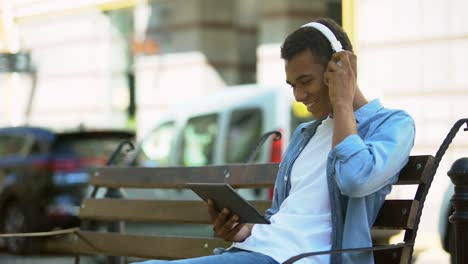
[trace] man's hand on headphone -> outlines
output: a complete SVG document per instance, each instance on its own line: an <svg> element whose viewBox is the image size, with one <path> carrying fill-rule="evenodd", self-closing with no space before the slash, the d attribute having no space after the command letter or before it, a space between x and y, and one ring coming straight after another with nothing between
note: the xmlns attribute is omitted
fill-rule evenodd
<svg viewBox="0 0 468 264"><path fill-rule="evenodd" d="M349 51L342 51L333 54L331 59L328 64L326 71L324 74L325 82L328 85L330 101L333 108L343 106L341 105L350 106L352 110L354 97L357 87L356 79L357 77L357 62L355 54Z"/></svg>

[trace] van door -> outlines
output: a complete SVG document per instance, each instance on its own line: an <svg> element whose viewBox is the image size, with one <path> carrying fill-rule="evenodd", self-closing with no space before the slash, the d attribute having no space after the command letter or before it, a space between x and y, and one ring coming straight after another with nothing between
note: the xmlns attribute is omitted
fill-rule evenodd
<svg viewBox="0 0 468 264"><path fill-rule="evenodd" d="M141 166L148 167L156 167L167 166L171 165L171 157L173 154L176 138L177 133L176 126L174 121L168 121L155 128L142 142L140 148L137 159L137 163Z"/></svg>
<svg viewBox="0 0 468 264"><path fill-rule="evenodd" d="M215 160L215 152L216 144L219 134L219 114L207 114L188 119L186 124L181 133L182 141L178 147L177 156L177 164L184 166L201 166L213 164Z"/></svg>
<svg viewBox="0 0 468 264"><path fill-rule="evenodd" d="M231 113L227 133L224 150L225 152L225 163L245 163L248 157L262 134L262 130L263 118L261 108L250 108L248 109L243 109L235 110ZM254 161L259 161L261 153L255 157Z"/></svg>

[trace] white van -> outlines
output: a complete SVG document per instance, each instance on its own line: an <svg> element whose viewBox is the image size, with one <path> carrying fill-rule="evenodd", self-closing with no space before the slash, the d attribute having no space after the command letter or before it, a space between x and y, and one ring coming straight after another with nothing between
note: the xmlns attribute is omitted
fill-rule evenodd
<svg viewBox="0 0 468 264"><path fill-rule="evenodd" d="M137 162L138 166L152 167L167 166L195 166L245 163L252 152L259 139L264 133L278 129L282 134L282 139L278 141L273 141L273 135L264 143L254 162L279 162L291 135L299 123L313 119L303 105L295 101L291 90L285 87L263 87L256 85L243 85L226 88L218 93L201 96L188 101L182 102L159 117L152 131L140 141ZM193 193L178 191L171 192L167 190L151 193L152 197L158 199L168 199L172 197L192 199ZM241 190L241 194L248 199L266 199L273 193L264 191L249 192ZM146 196L150 194L140 194Z"/></svg>
<svg viewBox="0 0 468 264"><path fill-rule="evenodd" d="M147 135L143 137L138 146L136 165L148 167L171 166L192 166L215 165L235 163L245 163L263 133L275 130L282 131L282 139L274 142L271 137L264 143L254 162L279 162L291 135L299 123L313 119L303 105L295 102L292 91L285 87L263 87L256 85L241 85L227 88L215 94L204 95L181 103L156 118L154 128ZM212 232L211 225L150 225L143 223L127 223L127 229L128 233L147 234L166 234L191 236L206 235ZM133 199L200 199L191 190L169 189L160 190L150 189L124 189L127 197ZM272 190L264 189L260 190L242 189L238 191L245 199L252 200L271 199Z"/></svg>
<svg viewBox="0 0 468 264"><path fill-rule="evenodd" d="M139 158L140 164L148 166L197 166L236 163L244 163L262 134L274 130L280 130L283 136L281 141L275 143L271 138L267 141L255 161L260 162L278 162L282 153L289 141L289 137L300 122L311 120L311 116L306 110L304 106L294 101L292 91L286 88L261 87L256 84L230 87L218 93L199 97L179 104L162 115L152 131L141 142L141 154Z"/></svg>

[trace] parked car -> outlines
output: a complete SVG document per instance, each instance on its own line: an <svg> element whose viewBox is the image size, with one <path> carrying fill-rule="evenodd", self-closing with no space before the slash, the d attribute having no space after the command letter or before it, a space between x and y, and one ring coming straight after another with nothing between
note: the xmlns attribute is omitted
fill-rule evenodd
<svg viewBox="0 0 468 264"><path fill-rule="evenodd" d="M121 141L134 138L134 132L112 130L63 132L59 134L48 129L35 127L11 127L0 129L0 227L2 233L15 233L45 231L59 227L63 228L80 225L77 216L80 203L87 191L90 167L103 166ZM5 240L8 250L15 253L27 253L37 250L38 240L27 238L9 238Z"/></svg>

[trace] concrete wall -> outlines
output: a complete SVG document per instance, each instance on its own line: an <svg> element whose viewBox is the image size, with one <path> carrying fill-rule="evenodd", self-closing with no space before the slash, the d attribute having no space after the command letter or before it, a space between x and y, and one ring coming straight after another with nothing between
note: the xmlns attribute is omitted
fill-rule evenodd
<svg viewBox="0 0 468 264"><path fill-rule="evenodd" d="M124 39L111 24L108 17L97 10L87 10L68 16L61 15L34 18L22 21L18 24L21 34L21 43L22 49L31 51L33 64L37 70L37 84L29 124L59 128L72 128L82 124L88 127L125 127L126 123L125 110L128 90L125 72L126 66L125 56L122 50Z"/></svg>
<svg viewBox="0 0 468 264"><path fill-rule="evenodd" d="M247 0L185 0L165 1L150 1L151 13L146 34L146 38L157 43L160 49L157 54L137 56L135 60L135 73L137 85L137 103L138 107L137 122L139 131L143 134L152 126L151 121L173 103L202 94L206 94L230 85L255 82L256 59L255 54L257 43L257 1Z"/></svg>
<svg viewBox="0 0 468 264"><path fill-rule="evenodd" d="M302 24L327 14L327 2L337 2L322 0L314 1L302 0L153 0L148 2L149 13L141 41L149 41L157 45L157 49L151 54L129 54L128 49L137 38L142 37L136 32L123 32L113 16L106 15L98 10L86 9L24 19L18 22L22 49L31 50L38 72L38 82L30 119L32 124L65 128L83 123L88 126L125 127L127 123L125 109L127 105L128 84L126 79L128 71L134 71L136 83L137 128L142 134L152 126L152 121L171 104L181 100L230 86L245 83L284 85L283 61L279 58L279 46L286 35ZM29 86L26 76L22 86Z"/></svg>
<svg viewBox="0 0 468 264"><path fill-rule="evenodd" d="M259 9L259 20L258 24L259 30L259 44L257 48L257 82L262 84L277 85L285 85L284 63L280 56L280 48L281 44L287 35L296 29L300 26L317 18L325 16L327 12L327 0L312 1L302 0L289 1L285 0L262 0Z"/></svg>
<svg viewBox="0 0 468 264"><path fill-rule="evenodd" d="M468 100L468 76L465 72L468 68L468 20L464 12L468 9L468 1L423 0L417 1L391 0L370 1L360 0L357 4L357 40L359 68L359 80L362 89L372 97L381 97L387 106L406 110L414 117L417 129L415 146L413 154L435 154L440 145L454 122L460 118L468 116L466 104ZM460 131L458 137L445 155L431 188L422 218L421 229L418 243L423 244L429 241L437 241L437 221L441 199L450 181L446 173L454 160L468 154L467 134Z"/></svg>

